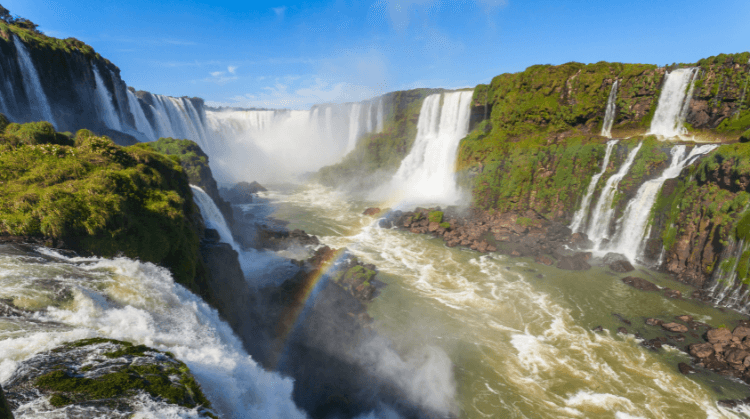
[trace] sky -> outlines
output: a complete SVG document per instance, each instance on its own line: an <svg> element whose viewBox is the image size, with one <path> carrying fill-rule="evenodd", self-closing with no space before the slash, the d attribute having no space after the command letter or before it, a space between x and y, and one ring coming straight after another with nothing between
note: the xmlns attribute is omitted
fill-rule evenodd
<svg viewBox="0 0 750 419"><path fill-rule="evenodd" d="M75 37L85 42L120 68L122 77L129 86L163 95L203 97L209 105L248 107L306 109L317 103L358 101L388 92L419 87L461 88L489 82L498 74L522 71L530 65L608 61L657 64L690 63L709 56L750 50L750 0L718 0L710 2L690 0L554 0L475 0L453 1L428 0L324 1L240 1L210 2L198 0L100 0L95 2L35 0L5 0L1 3L13 14L34 21L45 34L59 38Z"/></svg>

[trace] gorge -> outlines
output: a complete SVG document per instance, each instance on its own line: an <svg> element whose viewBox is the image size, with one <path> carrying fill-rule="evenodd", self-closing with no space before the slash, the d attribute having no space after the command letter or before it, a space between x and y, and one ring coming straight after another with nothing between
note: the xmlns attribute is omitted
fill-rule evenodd
<svg viewBox="0 0 750 419"><path fill-rule="evenodd" d="M750 310L750 136L750 53L722 54L691 63L666 66L615 63L536 65L521 72L497 75L490 83L462 89L421 88L387 93L359 102L318 104L307 110L216 108L197 98L166 96L128 88L117 67L78 39L56 39L12 23L0 22L0 39L0 198L0 383L14 417L309 417L313 418L648 417L750 417L750 408L736 401L748 398L750 351L745 331ZM95 393L91 383L107 388L115 378L125 383L109 393Z"/></svg>

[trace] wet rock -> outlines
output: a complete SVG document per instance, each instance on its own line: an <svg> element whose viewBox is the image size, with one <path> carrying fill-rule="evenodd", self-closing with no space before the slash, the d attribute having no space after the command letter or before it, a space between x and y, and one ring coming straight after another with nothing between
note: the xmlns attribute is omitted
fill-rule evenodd
<svg viewBox="0 0 750 419"><path fill-rule="evenodd" d="M253 181L252 183L244 182L240 182L235 185L224 193L224 198L231 203L239 205L253 202L253 195L263 191L267 191L267 189L262 186L257 182Z"/></svg>
<svg viewBox="0 0 750 419"><path fill-rule="evenodd" d="M567 270L578 271L587 270L591 269L591 265L588 264L587 261L591 257L591 253L584 253L580 252L570 256L561 256L557 266L558 269Z"/></svg>
<svg viewBox="0 0 750 419"><path fill-rule="evenodd" d="M712 344L716 344L727 345L732 339L733 335L728 329L724 328L720 328L716 329L712 329L707 332L707 336L708 342Z"/></svg>
<svg viewBox="0 0 750 419"><path fill-rule="evenodd" d="M688 331L688 327L678 323L673 322L669 323L666 323L661 325L662 328L668 331L678 333L685 333Z"/></svg>
<svg viewBox="0 0 750 419"><path fill-rule="evenodd" d="M737 326L732 332L733 337L738 338L741 340L749 336L750 336L750 328L745 326Z"/></svg>
<svg viewBox="0 0 750 419"><path fill-rule="evenodd" d="M608 265L611 270L615 272L622 273L624 273L629 272L634 270L634 268L630 262L626 260L620 260L612 263Z"/></svg>
<svg viewBox="0 0 750 419"><path fill-rule="evenodd" d="M687 323L689 323L693 321L693 317L689 315L679 315L675 317L678 320Z"/></svg>
<svg viewBox="0 0 750 419"><path fill-rule="evenodd" d="M684 335L680 334L676 335L673 335L669 337L671 339L675 341L676 342L684 342L686 338L685 337Z"/></svg>
<svg viewBox="0 0 750 419"><path fill-rule="evenodd" d="M624 283L640 290L649 291L657 291L660 289L656 285L644 279L636 277L626 277L621 279Z"/></svg>
<svg viewBox="0 0 750 419"><path fill-rule="evenodd" d="M647 320L646 318L645 324L652 326L659 326L663 324L663 321L658 319L652 318L648 318Z"/></svg>
<svg viewBox="0 0 750 419"><path fill-rule="evenodd" d="M14 417L11 408L8 403L5 397L4 392L0 385L0 419L14 419Z"/></svg>
<svg viewBox="0 0 750 419"><path fill-rule="evenodd" d="M628 333L626 328L624 327L620 327L617 329L618 333L622 334L626 334Z"/></svg>
<svg viewBox="0 0 750 419"><path fill-rule="evenodd" d="M588 237L585 233L578 232L571 235L569 242L571 248L578 249L588 249L593 247L593 243Z"/></svg>
<svg viewBox="0 0 750 419"><path fill-rule="evenodd" d="M657 349L661 348L663 344L661 340L657 338L653 338L655 339L647 340L644 341L640 344L643 346L650 349Z"/></svg>
<svg viewBox="0 0 750 419"><path fill-rule="evenodd" d="M737 369L745 369L744 361L750 354L746 351L742 349L738 348L734 348L727 351L724 357L727 362Z"/></svg>
<svg viewBox="0 0 750 419"><path fill-rule="evenodd" d="M538 274L537 273L536 278L541 279L545 278L544 277L544 275L542 274Z"/></svg>
<svg viewBox="0 0 750 419"><path fill-rule="evenodd" d="M693 368L687 364L682 362L678 364L678 368L681 373L685 375L694 373L696 372L694 368Z"/></svg>
<svg viewBox="0 0 750 419"><path fill-rule="evenodd" d="M373 216L379 214L381 211L381 209L376 207L369 207L371 208L367 208L362 214L362 215L369 216Z"/></svg>
<svg viewBox="0 0 750 419"><path fill-rule="evenodd" d="M612 315L618 319L620 321L628 325L631 325L631 321L625 318L621 315L617 313L612 313Z"/></svg>
<svg viewBox="0 0 750 419"><path fill-rule="evenodd" d="M629 262L628 258L622 254L610 252L603 257L602 261L605 265L609 265L614 263L623 261L625 262Z"/></svg>
<svg viewBox="0 0 750 419"><path fill-rule="evenodd" d="M669 298L678 299L682 297L681 291L677 290L673 290L665 287L664 292L665 297Z"/></svg>
<svg viewBox="0 0 750 419"><path fill-rule="evenodd" d="M603 331L603 327L600 325L592 329L595 332L601 332Z"/></svg>
<svg viewBox="0 0 750 419"><path fill-rule="evenodd" d="M535 257L535 262L549 266L550 266L554 265L555 261L551 256L545 255L539 255Z"/></svg>
<svg viewBox="0 0 750 419"><path fill-rule="evenodd" d="M689 346L689 353L694 356L698 358L707 358L714 353L713 345L709 343L696 343L698 344L693 344Z"/></svg>

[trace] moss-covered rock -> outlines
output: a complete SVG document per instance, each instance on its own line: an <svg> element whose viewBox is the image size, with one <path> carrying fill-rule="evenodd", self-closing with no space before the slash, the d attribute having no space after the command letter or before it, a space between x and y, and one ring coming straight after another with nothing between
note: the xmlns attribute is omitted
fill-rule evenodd
<svg viewBox="0 0 750 419"><path fill-rule="evenodd" d="M750 142L750 129L748 129L740 136L739 141L739 142L744 143Z"/></svg>
<svg viewBox="0 0 750 419"><path fill-rule="evenodd" d="M121 341L101 338L92 338L73 342L35 356L25 362L8 381L9 398L12 405L37 397L47 397L51 408L59 408L71 405L93 406L110 411L110 418L131 415L139 403L136 397L151 397L155 402L181 406L188 409L197 408L202 417L216 417L210 410L211 406L186 365L175 359L173 355L144 346Z"/></svg>
<svg viewBox="0 0 750 419"><path fill-rule="evenodd" d="M198 186L206 192L213 200L224 216L227 223L231 225L233 221L232 206L221 197L215 180L209 165L209 157L196 143L190 140L183 140L171 138L161 138L157 141L149 143L144 143L138 146L149 148L164 154L177 157L180 164L186 173L191 184Z"/></svg>
<svg viewBox="0 0 750 419"><path fill-rule="evenodd" d="M140 146L119 147L105 137L98 137L84 130L76 134L75 146L46 143L30 143L13 141L12 134L4 134L0 141L0 236L46 237L63 243L75 250L106 257L122 255L160 264L170 269L176 280L200 295L202 282L198 252L201 225L185 172L175 160ZM40 124L8 125L13 133L25 132L35 133ZM44 139L59 138L60 134L47 133L47 125L41 124ZM41 138L31 134L29 138Z"/></svg>

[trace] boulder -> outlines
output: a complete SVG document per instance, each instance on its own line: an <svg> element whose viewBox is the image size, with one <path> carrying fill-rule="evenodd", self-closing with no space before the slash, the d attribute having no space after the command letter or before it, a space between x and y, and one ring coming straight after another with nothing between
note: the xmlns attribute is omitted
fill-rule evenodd
<svg viewBox="0 0 750 419"><path fill-rule="evenodd" d="M602 260L605 265L609 265L615 263L615 262L624 261L628 262L629 261L627 257L621 254L617 253L609 252L604 256Z"/></svg>
<svg viewBox="0 0 750 419"><path fill-rule="evenodd" d="M658 319L653 318L649 318L644 322L648 325L653 326L659 326L663 324L663 321Z"/></svg>
<svg viewBox="0 0 750 419"><path fill-rule="evenodd" d="M629 272L634 270L634 268L630 262L626 260L621 260L613 262L609 265L609 267L612 271L620 273L624 273Z"/></svg>
<svg viewBox="0 0 750 419"><path fill-rule="evenodd" d="M738 338L741 340L748 336L750 336L750 329L749 327L741 326L737 326L732 332L733 337Z"/></svg>
<svg viewBox="0 0 750 419"><path fill-rule="evenodd" d="M628 333L626 328L624 327L620 327L617 329L618 333L622 334L626 334Z"/></svg>
<svg viewBox="0 0 750 419"><path fill-rule="evenodd" d="M742 369L745 369L743 364L745 360L750 354L746 351L739 348L734 349L730 349L724 356L726 361L734 366L738 366L742 365Z"/></svg>
<svg viewBox="0 0 750 419"><path fill-rule="evenodd" d="M698 358L706 358L710 356L714 353L713 345L709 343L696 343L698 344L693 344L689 346L689 350L690 354Z"/></svg>
<svg viewBox="0 0 750 419"><path fill-rule="evenodd" d="M678 368L681 373L687 375L687 374L691 374L696 372L693 368L685 363L680 363L678 364Z"/></svg>
<svg viewBox="0 0 750 419"><path fill-rule="evenodd" d="M707 332L707 338L709 343L713 344L717 344L726 345L730 343L732 339L733 335L728 329L724 328L719 328L717 329L712 329Z"/></svg>
<svg viewBox="0 0 750 419"><path fill-rule="evenodd" d="M621 279L624 283L640 290L649 291L657 291L660 289L656 285L644 279L636 277L626 277Z"/></svg>
<svg viewBox="0 0 750 419"><path fill-rule="evenodd" d="M549 266L550 266L554 265L555 261L553 258L547 255L539 255L535 257L535 262Z"/></svg>
<svg viewBox="0 0 750 419"><path fill-rule="evenodd" d="M382 211L381 210L380 208L372 207L371 208L367 208L363 213L363 215L368 216L373 216L378 214Z"/></svg>
<svg viewBox="0 0 750 419"><path fill-rule="evenodd" d="M587 260L591 257L591 253L580 253L580 252L570 256L562 256L559 261L557 265L557 269L579 271L591 269L591 265L587 264Z"/></svg>
<svg viewBox="0 0 750 419"><path fill-rule="evenodd" d="M681 333L685 333L688 331L688 327L678 323L672 322L670 323L666 323L661 325L663 329L670 331L670 332Z"/></svg>
<svg viewBox="0 0 750 419"><path fill-rule="evenodd" d="M673 290L665 287L664 291L664 295L668 298L678 299L682 297L681 291L677 290Z"/></svg>
<svg viewBox="0 0 750 419"><path fill-rule="evenodd" d="M225 199L233 204L243 204L252 203L253 199L252 195L262 191L266 191L268 190L255 181L251 183L245 182L239 182L230 189L225 192Z"/></svg>
<svg viewBox="0 0 750 419"><path fill-rule="evenodd" d="M579 249L587 249L593 247L593 243L588 237L585 233L579 233L575 233L570 236L569 244L570 244L572 248Z"/></svg>
<svg viewBox="0 0 750 419"><path fill-rule="evenodd" d="M689 315L680 315L675 317L677 320L688 323L693 321L693 317Z"/></svg>

